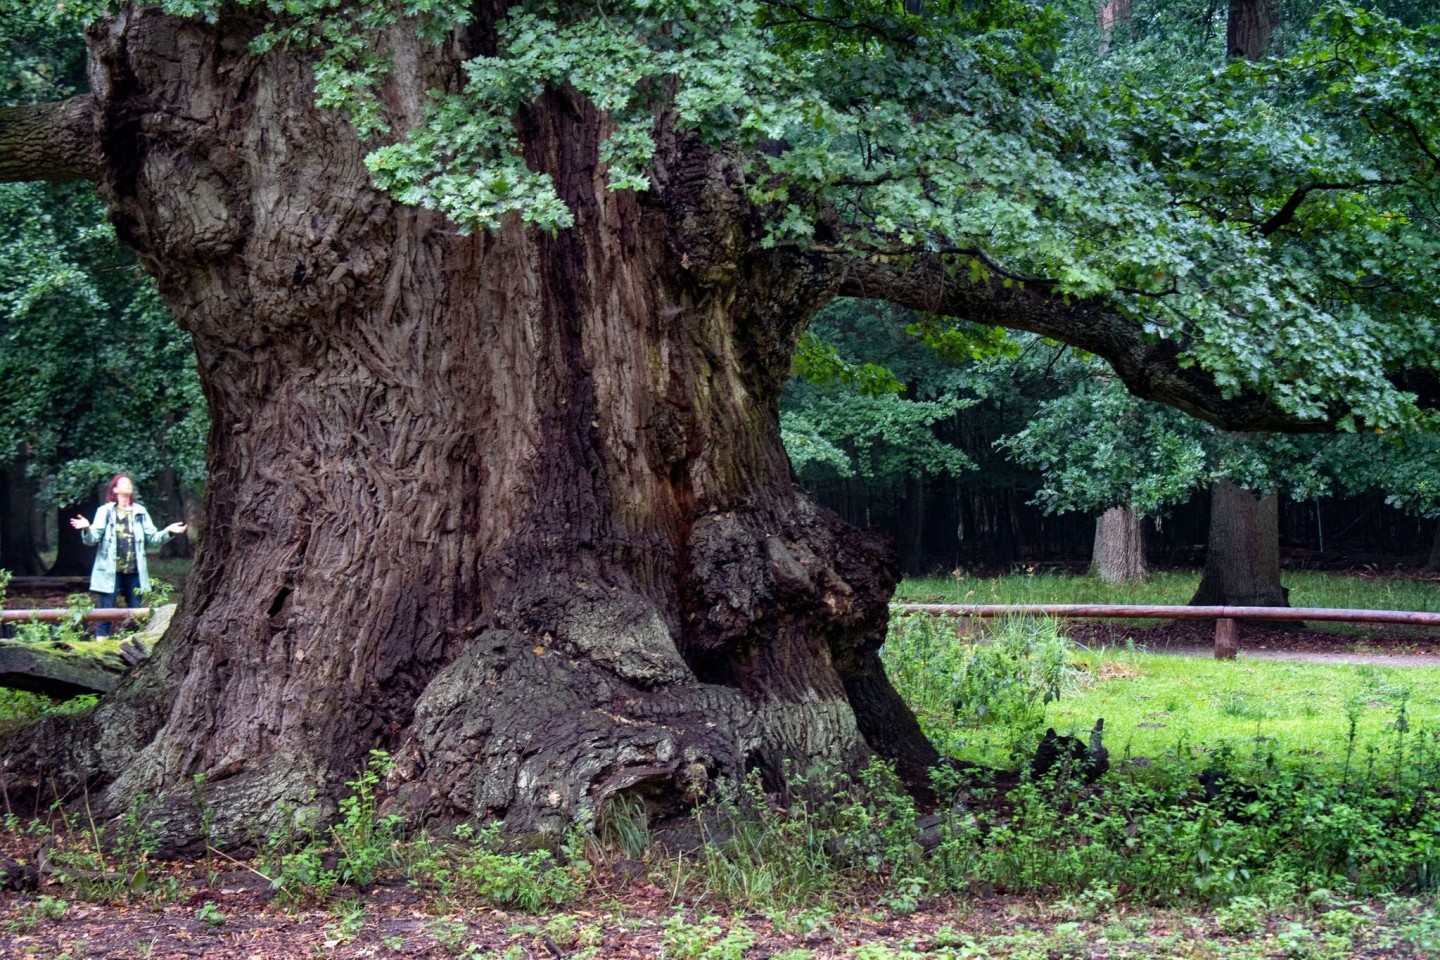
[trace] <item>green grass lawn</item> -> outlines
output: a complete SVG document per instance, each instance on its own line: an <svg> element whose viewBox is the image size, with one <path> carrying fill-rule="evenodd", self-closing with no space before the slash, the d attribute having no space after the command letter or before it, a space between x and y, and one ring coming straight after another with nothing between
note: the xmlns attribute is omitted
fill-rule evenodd
<svg viewBox="0 0 1440 960"><path fill-rule="evenodd" d="M914 626L893 629L883 652L891 678L939 747L954 757L990 764L1011 764L1033 751L1038 732L1048 726L1083 737L1102 716L1112 759L1155 758L1179 751L1196 759L1224 750L1239 758L1274 755L1281 763L1339 770L1345 766L1348 747L1353 765L1396 752L1402 731L1406 751L1428 736L1431 752L1440 729L1440 669L1340 665L1246 659L1231 661L1143 653L1128 649L1082 650L1059 640L1052 620L996 621L987 633L986 660L975 661L977 647L956 638L947 624L910 618ZM1059 698L1043 703L1047 689Z"/></svg>
<svg viewBox="0 0 1440 960"><path fill-rule="evenodd" d="M1228 749L1238 755L1274 751L1282 761L1325 767L1343 766L1348 744L1355 745L1353 762L1367 761L1371 753L1392 747L1402 713L1408 731L1440 732L1440 669L1379 667L1248 660L1232 661L1120 652L1082 654L1075 659L1083 668L1061 699L1046 706L1044 722L1062 732L1088 731L1097 717L1104 717L1112 754L1152 758L1172 750L1205 751Z"/></svg>

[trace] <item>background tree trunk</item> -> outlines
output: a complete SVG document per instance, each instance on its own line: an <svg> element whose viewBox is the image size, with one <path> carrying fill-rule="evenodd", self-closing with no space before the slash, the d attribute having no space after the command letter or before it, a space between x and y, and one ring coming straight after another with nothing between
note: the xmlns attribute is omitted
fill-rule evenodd
<svg viewBox="0 0 1440 960"><path fill-rule="evenodd" d="M192 521L190 498L174 469L168 466L161 470L156 482L164 497L166 508L162 518L157 518L157 524L164 525L177 520L188 523ZM194 556L194 542L189 535L172 537L161 547L160 556L167 558L189 558Z"/></svg>
<svg viewBox="0 0 1440 960"><path fill-rule="evenodd" d="M1226 53L1228 57L1257 60L1265 56L1268 51L1274 24L1271 0L1230 0L1227 22Z"/></svg>
<svg viewBox="0 0 1440 960"><path fill-rule="evenodd" d="M1144 533L1141 521L1132 507L1112 507L1097 518L1092 557L1092 571L1103 581L1110 584L1145 581L1148 576L1144 545Z"/></svg>
<svg viewBox="0 0 1440 960"><path fill-rule="evenodd" d="M1273 495L1262 498L1227 481L1219 481L1211 487L1211 514L1205 564L1201 582L1190 603L1196 605L1289 606L1285 589L1281 583L1279 551L1277 498Z"/></svg>
<svg viewBox="0 0 1440 960"><path fill-rule="evenodd" d="M795 485L780 441L777 406L799 328L835 287L833 278L751 250L751 217L727 161L694 141L663 136L653 194L609 193L597 159L602 117L565 93L548 94L520 118L530 164L551 173L577 224L551 237L511 220L496 233L463 236L436 214L399 205L371 188L355 133L335 114L317 111L309 68L286 53L250 54L251 21L179 22L149 8L121 13L91 32L108 172L101 186L122 239L134 246L194 344L211 413L204 532L174 625L149 662L85 720L41 726L10 747L11 777L37 787L50 777L89 783L91 803L113 816L141 792L160 800L170 850L200 834L193 779L200 772L218 835L237 841L299 812L333 816L336 798L376 746L396 756L388 807L420 818L504 817L510 829L554 831L621 791L670 809L704 796L713 778L757 770L774 786L792 769L853 767L879 752L919 789L937 756L879 667L897 563L888 547L815 506ZM402 92L457 84L460 43L441 61L400 28L388 35L397 65L385 93L397 129L415 123L421 105Z"/></svg>
<svg viewBox="0 0 1440 960"><path fill-rule="evenodd" d="M0 567L17 576L29 576L41 573L42 563L34 545L36 537L33 527L34 509L34 484L26 474L25 460L17 460L0 469Z"/></svg>
<svg viewBox="0 0 1440 960"><path fill-rule="evenodd" d="M71 527L70 520L77 516L83 516L88 519L93 518L99 505L99 496L91 496L85 500L56 510L57 533L56 538L57 550L56 559L46 573L51 576L89 576L93 564L95 548L85 545L81 538L81 533Z"/></svg>
<svg viewBox="0 0 1440 960"><path fill-rule="evenodd" d="M1437 520L1435 526L1435 533L1427 565L1427 569L1432 570L1440 570L1440 520Z"/></svg>
<svg viewBox="0 0 1440 960"><path fill-rule="evenodd" d="M1103 57L1108 53L1112 42L1112 37L1117 26L1128 25L1132 15L1132 0L1102 0L1097 5L1097 19L1099 32L1098 53Z"/></svg>

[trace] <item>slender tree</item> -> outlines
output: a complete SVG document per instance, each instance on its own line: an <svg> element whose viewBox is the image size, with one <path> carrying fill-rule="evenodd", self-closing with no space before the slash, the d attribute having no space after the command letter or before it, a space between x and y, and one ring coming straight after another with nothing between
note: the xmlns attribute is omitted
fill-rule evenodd
<svg viewBox="0 0 1440 960"><path fill-rule="evenodd" d="M1205 442L1209 432L1204 425L1173 410L1141 402L1129 395L1094 359L1086 365L1089 375L1061 396L1041 403L1026 428L997 442L1019 462L1040 471L1042 483L1034 501L1048 512L1084 511L1097 517L1091 569L1109 584L1145 579L1148 574L1141 520L1161 516L1166 509L1189 498L1194 488L1208 479L1211 469Z"/></svg>

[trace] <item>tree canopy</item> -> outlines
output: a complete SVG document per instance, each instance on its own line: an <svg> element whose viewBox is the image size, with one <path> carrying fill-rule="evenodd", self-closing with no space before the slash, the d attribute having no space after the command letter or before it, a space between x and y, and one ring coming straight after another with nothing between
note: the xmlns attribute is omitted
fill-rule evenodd
<svg viewBox="0 0 1440 960"><path fill-rule="evenodd" d="M1064 336L1111 359L1131 389L1234 426L1413 425L1431 420L1437 380L1435 203L1440 131L1436 126L1437 32L1343 3L1323 7L1283 57L1181 72L1151 45L1096 58L1093 24L1058 7L1027 3L745 0L724 4L669 0L593 4L552 1L507 4L453 88L432 88L414 125L400 130L383 118L392 56L366 39L388 23L410 21L422 43L437 44L471 22L471 4L252 0L230 5L173 0L164 9L197 18L240 9L265 21L254 49L284 45L312 52L318 103L344 111L372 146L367 161L376 183L405 202L436 208L461 229L494 228L512 213L546 230L564 229L575 215L523 150L514 121L546 89L567 86L606 112L608 127L600 157L612 188L652 188L656 143L690 131L734 153L733 183L763 212L763 243L858 261L855 291L925 302L909 283L930 257L958 280L997 280L1024 293L1013 302L980 302L931 290L929 307ZM1210 389L1164 382L1152 369L1164 359L1206 372ZM1064 319L1059 306L1085 299L1103 306L1103 316ZM1238 409L1243 396L1268 398L1267 412ZM94 14L98 4L65 6L66 15Z"/></svg>

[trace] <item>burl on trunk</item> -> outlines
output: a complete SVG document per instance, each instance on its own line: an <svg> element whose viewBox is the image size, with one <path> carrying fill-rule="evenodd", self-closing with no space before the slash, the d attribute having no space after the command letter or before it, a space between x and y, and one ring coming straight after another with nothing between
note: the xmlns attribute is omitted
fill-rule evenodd
<svg viewBox="0 0 1440 960"><path fill-rule="evenodd" d="M775 408L799 329L839 285L832 275L756 247L758 229L723 155L663 129L653 192L609 192L597 156L603 116L564 91L547 94L519 119L530 163L552 175L577 224L552 236L512 221L493 234L463 235L437 214L400 205L370 186L361 141L340 117L315 108L313 79L299 56L249 53L253 25L230 17L205 25L142 9L119 15L92 30L94 109L102 156L97 178L122 239L138 251L180 324L193 338L212 418L203 541L176 621L156 657L84 721L43 726L9 747L11 787L89 784L92 805L113 815L140 793L161 798L172 844L199 835L195 774L222 837L241 840L298 808L327 813L374 746L394 753L390 803L409 814L443 818L501 816L515 829L555 829L619 791L642 791L660 803L682 804L704 795L713 779L757 769L777 783L789 764L852 766L878 751L919 786L936 756L878 666L896 568L888 548L814 506L795 485L780 441ZM386 104L398 129L417 120L420 105L403 92L455 86L464 41L437 54L397 31Z"/></svg>

